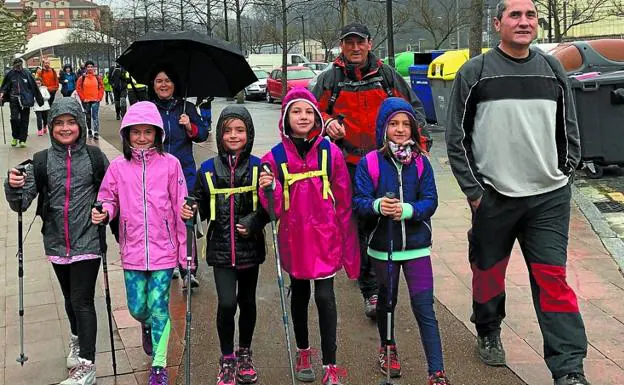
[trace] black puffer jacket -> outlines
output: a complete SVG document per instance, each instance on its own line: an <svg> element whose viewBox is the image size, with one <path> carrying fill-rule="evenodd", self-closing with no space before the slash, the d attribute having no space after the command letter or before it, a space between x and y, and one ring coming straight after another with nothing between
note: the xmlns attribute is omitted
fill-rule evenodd
<svg viewBox="0 0 624 385"><path fill-rule="evenodd" d="M265 260L266 252L265 247L264 228L270 219L258 201L256 212L253 208L253 192L247 192L228 196L217 194L215 208L215 219L210 222L207 237L208 241L206 256L208 265L222 267L241 267L260 264ZM253 145L254 131L252 119L246 108L234 105L227 107L223 110L217 123L216 138L219 153L217 157L205 161L198 170L195 188L195 196L198 200L200 213L203 219L209 220L211 215L210 200L210 191L206 171L214 172L214 187L218 189L249 186L252 184L252 165L260 165L260 159L250 154ZM247 143L242 153L236 158L227 152L223 145L224 122L231 118L236 118L244 121L247 128ZM236 229L236 224L241 224L249 230L249 235L245 237L241 236ZM258 177L260 172L258 168Z"/></svg>

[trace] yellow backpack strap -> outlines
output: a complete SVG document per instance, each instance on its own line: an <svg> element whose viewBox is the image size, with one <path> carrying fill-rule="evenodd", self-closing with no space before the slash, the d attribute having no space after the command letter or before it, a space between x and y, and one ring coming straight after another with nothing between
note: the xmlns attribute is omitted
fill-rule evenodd
<svg viewBox="0 0 624 385"><path fill-rule="evenodd" d="M210 221L214 221L216 218L216 195L217 193L214 185L212 179L212 173L208 171L208 172L205 173L205 177L208 184L210 196Z"/></svg>
<svg viewBox="0 0 624 385"><path fill-rule="evenodd" d="M328 199L328 196L331 195L333 200L333 195L330 188L330 183L328 175L328 155L327 150L323 149L322 152L322 160L321 169L322 175L321 175L323 183L323 199Z"/></svg>
<svg viewBox="0 0 624 385"><path fill-rule="evenodd" d="M252 173L252 186L250 186L254 189L252 191L253 203L253 210L255 211L257 210L258 200L258 192L257 188L258 174L258 166L253 166Z"/></svg>
<svg viewBox="0 0 624 385"><path fill-rule="evenodd" d="M284 207L286 211L289 210L289 185L290 175L287 168L287 164L286 162L281 164L284 180L283 186L284 203Z"/></svg>

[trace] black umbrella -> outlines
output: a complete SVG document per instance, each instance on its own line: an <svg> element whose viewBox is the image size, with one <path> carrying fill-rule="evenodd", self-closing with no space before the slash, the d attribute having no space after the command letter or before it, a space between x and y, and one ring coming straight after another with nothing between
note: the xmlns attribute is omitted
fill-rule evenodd
<svg viewBox="0 0 624 385"><path fill-rule="evenodd" d="M177 73L180 84L176 84L176 90L183 96L213 96L232 97L245 87L258 80L241 52L224 41L206 36L193 31L182 31L180 32L150 32L133 42L116 61L126 69L138 83L149 84L150 69L157 64L166 65Z"/></svg>

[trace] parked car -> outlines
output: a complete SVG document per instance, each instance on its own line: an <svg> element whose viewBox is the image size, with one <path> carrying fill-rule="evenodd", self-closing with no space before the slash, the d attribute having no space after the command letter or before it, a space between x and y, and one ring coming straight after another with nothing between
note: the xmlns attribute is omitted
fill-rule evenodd
<svg viewBox="0 0 624 385"><path fill-rule="evenodd" d="M303 87L307 87L311 79L315 77L314 72L309 68L301 66L289 66L287 69L287 88L290 89L297 86ZM281 68L273 70L267 80L267 89L266 98L267 102L272 103L276 99L280 99L282 92L282 72Z"/></svg>
<svg viewBox="0 0 624 385"><path fill-rule="evenodd" d="M252 99L264 99L266 96L267 83L267 79L269 75L265 70L258 68L251 68L258 79L258 80L245 88L244 91L245 99L249 100Z"/></svg>
<svg viewBox="0 0 624 385"><path fill-rule="evenodd" d="M302 63L301 66L304 66L310 68L316 74L317 74L323 71L329 64L330 63L320 62L310 62L308 63Z"/></svg>

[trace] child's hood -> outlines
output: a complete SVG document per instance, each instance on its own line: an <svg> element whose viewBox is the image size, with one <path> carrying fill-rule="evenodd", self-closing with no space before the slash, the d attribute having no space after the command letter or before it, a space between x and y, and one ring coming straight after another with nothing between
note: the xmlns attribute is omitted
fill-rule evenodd
<svg viewBox="0 0 624 385"><path fill-rule="evenodd" d="M418 127L419 124L416 118L416 114L411 104L402 98L396 97L390 97L385 100L379 108L376 123L376 143L378 149L384 146L386 139L386 135L387 125L391 118L400 113L405 113L410 117L412 128L412 140L416 143L420 143Z"/></svg>
<svg viewBox="0 0 624 385"><path fill-rule="evenodd" d="M79 137L76 143L78 147L83 146L86 142L87 126L85 114L80 103L75 98L63 97L54 102L50 110L48 119L50 130L50 137L53 147L61 146L64 152L65 146L61 145L52 135L54 127L53 123L54 119L62 115L68 114L74 116L80 128L79 133L80 131Z"/></svg>
<svg viewBox="0 0 624 385"><path fill-rule="evenodd" d="M279 122L279 126L280 132L283 136L287 136L285 129L287 126L287 111L295 102L304 101L310 104L314 109L317 123L320 123L320 127L316 127L312 130L318 130L311 136L323 136L324 124L322 116L320 112L318 102L313 94L305 88L301 87L295 87L286 94L282 102L281 113L281 118Z"/></svg>
<svg viewBox="0 0 624 385"><path fill-rule="evenodd" d="M120 135L123 137L122 133L124 129L134 125L143 124L151 125L159 129L161 132L162 141L164 142L165 136L163 121L157 106L153 103L148 101L142 101L136 103L129 108L123 118L120 129Z"/></svg>
<svg viewBox="0 0 624 385"><path fill-rule="evenodd" d="M250 156L253 147L255 132L254 125L250 113L244 106L236 105L229 105L223 109L217 122L216 135L216 141L219 155L226 155L227 153L226 149L223 144L224 128L224 123L227 119L234 118L242 120L245 124L247 131L247 143L243 151L242 155Z"/></svg>

